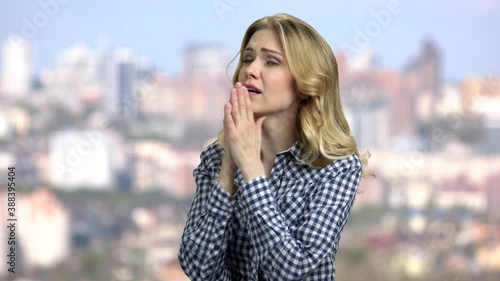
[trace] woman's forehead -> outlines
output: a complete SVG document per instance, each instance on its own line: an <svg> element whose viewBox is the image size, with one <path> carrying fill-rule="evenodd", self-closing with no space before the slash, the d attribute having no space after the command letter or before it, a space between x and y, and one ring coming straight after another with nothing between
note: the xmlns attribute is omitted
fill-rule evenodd
<svg viewBox="0 0 500 281"><path fill-rule="evenodd" d="M283 52L279 36L274 30L270 29L263 29L255 32L250 39L246 46L245 50L250 50L255 51L259 50L263 48L276 51L280 53L284 53Z"/></svg>

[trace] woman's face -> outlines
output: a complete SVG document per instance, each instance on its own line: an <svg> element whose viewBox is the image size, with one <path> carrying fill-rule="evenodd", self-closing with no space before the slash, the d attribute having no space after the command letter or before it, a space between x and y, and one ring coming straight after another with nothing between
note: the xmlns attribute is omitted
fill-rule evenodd
<svg viewBox="0 0 500 281"><path fill-rule="evenodd" d="M242 54L243 63L238 75L238 80L249 89L250 97L255 117L266 116L281 115L286 113L295 115L299 102L294 83L294 79L291 73L281 45L280 39L274 30L270 29L263 29L254 33L247 45ZM256 87L256 93L251 90Z"/></svg>

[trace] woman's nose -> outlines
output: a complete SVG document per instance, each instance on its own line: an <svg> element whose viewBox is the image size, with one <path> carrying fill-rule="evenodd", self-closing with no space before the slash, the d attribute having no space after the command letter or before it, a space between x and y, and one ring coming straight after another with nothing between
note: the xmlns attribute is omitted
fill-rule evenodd
<svg viewBox="0 0 500 281"><path fill-rule="evenodd" d="M253 60L247 67L246 66L245 73L246 71L245 76L249 78L258 79L260 75L259 72L257 64L258 63L257 60Z"/></svg>

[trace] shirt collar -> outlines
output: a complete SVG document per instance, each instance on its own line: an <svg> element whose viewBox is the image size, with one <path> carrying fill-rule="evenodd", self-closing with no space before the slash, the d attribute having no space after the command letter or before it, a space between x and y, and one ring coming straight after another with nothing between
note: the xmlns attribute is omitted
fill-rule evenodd
<svg viewBox="0 0 500 281"><path fill-rule="evenodd" d="M303 146L302 141L301 143L298 139L292 146L285 150L278 153L276 154L278 155L284 153L289 153L295 157L295 159L300 161L300 157L302 153Z"/></svg>

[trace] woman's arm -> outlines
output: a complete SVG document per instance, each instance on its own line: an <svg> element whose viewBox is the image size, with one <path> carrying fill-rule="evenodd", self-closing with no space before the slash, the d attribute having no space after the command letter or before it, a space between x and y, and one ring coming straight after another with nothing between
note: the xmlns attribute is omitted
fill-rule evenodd
<svg viewBox="0 0 500 281"><path fill-rule="evenodd" d="M216 178L217 172L217 167L221 166L218 152L217 143L212 143L201 155L201 162L197 168L193 172L197 188L195 197L190 209L182 238L178 257L182 268L186 274L192 280L230 280L223 277L229 273L225 271L224 262L225 253L228 243L227 230L227 225L232 215L236 198L231 196L221 185L227 188L232 181L230 172L223 173L223 168L221 167L220 177ZM209 161L219 161L215 165L209 166Z"/></svg>
<svg viewBox="0 0 500 281"><path fill-rule="evenodd" d="M305 212L300 219L300 225L292 228L284 218L277 206L267 179L264 175L250 180L239 190L239 201L244 211L244 215L255 254L254 259L255 267L260 267L271 280L299 280L309 276L314 281L314 274L326 274L315 270L326 257L336 253L341 232L347 220L355 197L361 174L361 164L357 156L352 156L337 162L322 178L309 198L302 201L306 205ZM332 274L335 269L331 268Z"/></svg>

